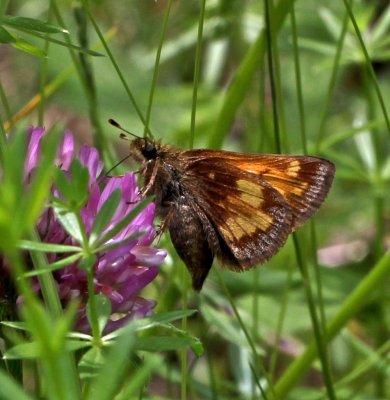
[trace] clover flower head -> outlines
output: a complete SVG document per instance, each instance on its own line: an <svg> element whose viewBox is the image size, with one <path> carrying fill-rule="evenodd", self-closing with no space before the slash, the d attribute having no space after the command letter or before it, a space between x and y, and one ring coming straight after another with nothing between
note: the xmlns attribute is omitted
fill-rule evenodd
<svg viewBox="0 0 390 400"><path fill-rule="evenodd" d="M111 237L104 245L120 244L97 254L97 260L94 266L94 279L95 293L105 294L111 302L113 317L106 327L106 331L112 331L131 319L149 315L156 302L140 297L139 292L157 276L159 267L166 255L165 251L151 246L155 233L154 222L155 206L152 202L145 208L124 228ZM121 220L132 211L139 199L136 175L131 172L119 177L100 177L103 170L103 164L96 149L84 144L76 155L73 134L67 129L57 152L56 165L65 172L70 173L70 167L73 159L77 158L88 171L89 176L88 187L89 196L81 211L81 217L86 233L90 234L95 219L99 211L109 197L115 190L120 189L121 196L119 204L111 220L105 228L105 232L109 231ZM65 304L76 297L81 301L76 328L81 331L90 331L86 317L87 285L87 272L79 267L78 262L56 271L54 275L61 299ZM63 227L52 208L47 207L37 225L42 241L49 243L79 245L73 236L72 238ZM28 145L25 166L26 183L39 162L41 141L44 135L44 128L31 128L28 133ZM60 259L63 255L49 254L49 262L54 262ZM58 194L57 188L53 188L53 194Z"/></svg>

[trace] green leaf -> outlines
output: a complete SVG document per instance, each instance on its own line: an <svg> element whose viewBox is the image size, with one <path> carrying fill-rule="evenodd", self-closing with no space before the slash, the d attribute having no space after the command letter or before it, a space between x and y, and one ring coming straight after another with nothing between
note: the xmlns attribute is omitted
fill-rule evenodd
<svg viewBox="0 0 390 400"><path fill-rule="evenodd" d="M112 310L111 303L107 296L102 294L94 295L94 299L98 321L100 335L102 333L110 317ZM87 315L88 321L91 321L90 310L90 302L88 302L87 307Z"/></svg>
<svg viewBox="0 0 390 400"><path fill-rule="evenodd" d="M66 201L72 196L72 191L71 186L70 179L66 173L62 170L58 170L55 179L55 184L58 190L64 198L65 200L61 199L61 203L62 205L66 205ZM58 201L58 198L53 201Z"/></svg>
<svg viewBox="0 0 390 400"><path fill-rule="evenodd" d="M27 53L41 58L45 58L47 56L46 52L39 48L22 38L16 35L14 35L15 40L16 41L11 43L12 46L17 49Z"/></svg>
<svg viewBox="0 0 390 400"><path fill-rule="evenodd" d="M77 252L81 251L81 247L69 245L65 245L48 243L38 242L27 240L20 240L18 243L18 247L21 249L39 251L47 253L60 253Z"/></svg>
<svg viewBox="0 0 390 400"><path fill-rule="evenodd" d="M55 39L49 36L36 33L34 33L34 36L47 41L50 42L69 48L79 51L81 53L87 54L91 56L100 57L104 57L104 55L95 51L82 47L71 44L57 39Z"/></svg>
<svg viewBox="0 0 390 400"><path fill-rule="evenodd" d="M229 342L233 343L244 348L249 348L248 342L245 337L241 329L233 315L228 315L225 311L218 310L212 307L206 303L202 303L202 314L205 319L208 323L210 327L212 327L217 330L218 333ZM261 351L259 348L258 351L261 355Z"/></svg>
<svg viewBox="0 0 390 400"><path fill-rule="evenodd" d="M5 44L9 43L13 43L16 41L15 39L4 27L0 26L0 43L4 43Z"/></svg>
<svg viewBox="0 0 390 400"><path fill-rule="evenodd" d="M149 336L145 337L137 338L135 342L135 350L139 350L151 352L157 352L175 350L191 347L195 347L197 353L201 354L204 351L199 339L189 335L184 337L170 336Z"/></svg>
<svg viewBox="0 0 390 400"><path fill-rule="evenodd" d="M203 346L200 340L196 337L192 335L188 334L188 332L178 328L173 325L169 323L160 323L160 329L168 332L157 336L164 338L168 337L175 338L185 338L189 340L190 344L189 344L192 349L197 356L199 356L204 352ZM147 338L152 336L143 336L141 339Z"/></svg>
<svg viewBox="0 0 390 400"><path fill-rule="evenodd" d="M383 163L383 167L381 172L383 181L384 180L386 180L390 179L390 157Z"/></svg>
<svg viewBox="0 0 390 400"><path fill-rule="evenodd" d="M9 360L22 359L34 359L40 356L40 350L37 343L35 342L31 342L29 343L22 343L14 346L5 352L4 357L4 358Z"/></svg>
<svg viewBox="0 0 390 400"><path fill-rule="evenodd" d="M334 40L338 40L341 32L342 30L342 24L341 20L334 15L330 10L324 7L321 7L319 13L320 16L323 22L328 31L328 33L332 36Z"/></svg>
<svg viewBox="0 0 390 400"><path fill-rule="evenodd" d="M157 314L150 317L134 321L134 324L137 331L139 331L170 322L176 321L193 315L199 311L192 309L194 310L188 309L183 309L176 311L171 311Z"/></svg>
<svg viewBox="0 0 390 400"><path fill-rule="evenodd" d="M47 267L27 272L23 275L26 277L29 277L42 275L65 267L76 262L77 261L82 257L82 253L78 253L76 254L75 254L52 263L47 265Z"/></svg>
<svg viewBox="0 0 390 400"><path fill-rule="evenodd" d="M121 197L121 192L119 189L115 189L110 195L104 203L97 214L93 223L89 240L92 245L106 227L111 220L115 213L119 204Z"/></svg>
<svg viewBox="0 0 390 400"><path fill-rule="evenodd" d="M328 57L334 56L334 54L335 50L333 45L331 44L321 42L318 40L307 38L301 38L299 41L299 46L303 49L305 49L310 50Z"/></svg>
<svg viewBox="0 0 390 400"><path fill-rule="evenodd" d="M85 353L82 357L79 363L79 368L80 378L84 380L89 380L95 377L104 365L105 359L102 352L102 348L98 347L93 347Z"/></svg>
<svg viewBox="0 0 390 400"><path fill-rule="evenodd" d="M388 6L386 10L379 15L375 25L372 27L370 27L370 32L371 40L373 43L377 42L382 39L380 38L384 38L388 37L390 26L390 6Z"/></svg>
<svg viewBox="0 0 390 400"><path fill-rule="evenodd" d="M65 171L59 170L56 176L55 184L63 197L60 201L63 204L64 208L68 207L68 211L73 211L80 210L85 204L89 195L88 191L89 177L88 169L82 165L78 159L73 159L70 168L70 177Z"/></svg>
<svg viewBox="0 0 390 400"><path fill-rule="evenodd" d="M95 243L96 247L100 246L106 242L115 235L130 224L131 221L144 209L145 209L148 204L152 202L153 198L147 198L139 202L129 214L120 221L110 230Z"/></svg>
<svg viewBox="0 0 390 400"><path fill-rule="evenodd" d="M123 333L109 350L108 354L105 357L105 359L100 371L91 384L89 392L85 399L88 400L110 400L114 398L119 389L127 369L129 355L133 349L135 339L134 335L134 331L131 326L127 326L122 332Z"/></svg>
<svg viewBox="0 0 390 400"><path fill-rule="evenodd" d="M65 399L79 399L79 394L78 377L76 376L73 357L65 346L66 340L66 334L77 310L75 303L71 305L64 315L56 318L38 301L33 302L31 296L30 301L26 301L22 310L24 318L28 324L31 330L31 335L34 341L11 349L15 354L10 353L10 356L16 356L20 355L24 358L38 356L47 385L47 398L58 398L55 394L62 393L67 393L62 397Z"/></svg>
<svg viewBox="0 0 390 400"><path fill-rule="evenodd" d="M145 330L171 322L179 320L183 318L193 316L198 310L179 310L177 311L171 311L157 314L150 317L145 318L137 320L131 322L131 325L135 331L139 332ZM105 340L110 340L122 334L122 330L128 328L126 327L109 334L104 337Z"/></svg>
<svg viewBox="0 0 390 400"><path fill-rule="evenodd" d="M23 184L24 164L26 149L26 137L25 132L18 131L12 139L8 140L5 144L5 148L2 152L3 156L2 177L2 181L0 187L0 249L6 251L17 244L13 241L20 239L24 224L24 212L25 198L23 195L24 189Z"/></svg>
<svg viewBox="0 0 390 400"><path fill-rule="evenodd" d="M142 366L133 374L131 379L127 382L121 391L116 398L116 400L126 400L134 398L135 392L140 390L145 383L153 371L163 364L163 360L161 358L154 355L149 355L146 359Z"/></svg>
<svg viewBox="0 0 390 400"><path fill-rule="evenodd" d="M11 16L7 15L2 17L1 22L7 25L20 29L31 31L35 31L45 33L68 33L67 30L55 25L35 19L31 18L16 16Z"/></svg>
<svg viewBox="0 0 390 400"><path fill-rule="evenodd" d="M6 321L0 321L0 324L14 329L22 330L27 331L29 330L28 325L24 322Z"/></svg>
<svg viewBox="0 0 390 400"><path fill-rule="evenodd" d="M7 17L10 18L18 18L18 25L10 23L6 24L34 36L52 43L76 50L82 53L87 54L92 56L103 57L104 55L95 51L69 43L56 39L47 35L51 33L67 32L67 31L57 26L40 21L22 17ZM46 56L46 53L32 45L17 35L13 34L12 36L16 39L17 43L14 47L36 56L42 57ZM19 22L23 20L21 25Z"/></svg>
<svg viewBox="0 0 390 400"><path fill-rule="evenodd" d="M65 346L68 351L73 352L90 347L92 343L88 342L79 340L66 340L65 345Z"/></svg>
<svg viewBox="0 0 390 400"><path fill-rule="evenodd" d="M151 317L147 318L149 320L154 322L163 323L175 321L183 318L192 316L193 315L199 311L195 309L180 309L182 310L175 311L171 311L157 314ZM144 320L137 320L137 322L141 322Z"/></svg>
<svg viewBox="0 0 390 400"><path fill-rule="evenodd" d="M70 167L71 179L71 185L72 191L74 194L73 200L83 202L88 192L89 178L89 173L88 168L83 165L77 158L73 159Z"/></svg>
<svg viewBox="0 0 390 400"><path fill-rule="evenodd" d="M54 205L53 209L55 213L57 218L60 222L64 229L75 239L80 243L83 243L83 237L80 225L77 216L74 212L70 212L64 209Z"/></svg>
<svg viewBox="0 0 390 400"><path fill-rule="evenodd" d="M1 381L0 390L0 399L5 400L32 400L33 398L27 395L22 387L8 374L4 370L0 369L0 383Z"/></svg>

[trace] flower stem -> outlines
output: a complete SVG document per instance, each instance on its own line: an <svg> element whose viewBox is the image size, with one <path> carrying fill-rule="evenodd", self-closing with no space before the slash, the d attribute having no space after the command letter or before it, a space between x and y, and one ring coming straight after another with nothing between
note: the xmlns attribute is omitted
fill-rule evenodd
<svg viewBox="0 0 390 400"><path fill-rule="evenodd" d="M103 344L100 336L98 320L96 309L94 281L94 273L93 268L89 268L87 273L88 287L88 291L89 299L88 297L89 318L91 326L92 334L94 340L94 344L99 347Z"/></svg>

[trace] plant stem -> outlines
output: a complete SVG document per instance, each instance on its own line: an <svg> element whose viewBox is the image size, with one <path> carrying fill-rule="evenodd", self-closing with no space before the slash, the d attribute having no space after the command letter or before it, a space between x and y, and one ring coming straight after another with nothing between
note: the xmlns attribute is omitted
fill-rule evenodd
<svg viewBox="0 0 390 400"><path fill-rule="evenodd" d="M369 274L365 277L344 302L334 317L328 322L325 333L327 341L330 342L346 324L369 300L374 292L378 291L378 287L385 283L387 278L390 273L390 252L387 252L381 259L372 269ZM302 355L292 363L282 376L274 387L277 399L284 399L298 380L306 373L317 356L317 349L316 342L312 340Z"/></svg>

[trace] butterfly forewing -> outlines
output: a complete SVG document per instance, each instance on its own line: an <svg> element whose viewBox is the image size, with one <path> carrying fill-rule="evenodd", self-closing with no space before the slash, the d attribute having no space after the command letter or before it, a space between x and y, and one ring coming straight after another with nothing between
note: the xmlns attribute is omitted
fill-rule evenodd
<svg viewBox="0 0 390 400"><path fill-rule="evenodd" d="M202 150L202 157L213 159L216 165L230 165L235 167L241 171L245 171L259 176L269 184L281 194L289 206L293 214L293 228L299 227L316 212L323 202L332 184L335 168L333 164L327 160L318 157L302 156L255 154L250 154L207 150L205 155ZM190 157L195 159L198 155L199 150L185 152L190 153Z"/></svg>
<svg viewBox="0 0 390 400"><path fill-rule="evenodd" d="M290 207L294 217L293 224L294 228L297 228L316 212L324 200L328 192L332 182L334 173L334 165L328 161L320 158L301 156L262 155L257 162L247 163L241 166L244 170L259 174L264 179L275 189L282 195ZM239 162L234 163L239 166Z"/></svg>

